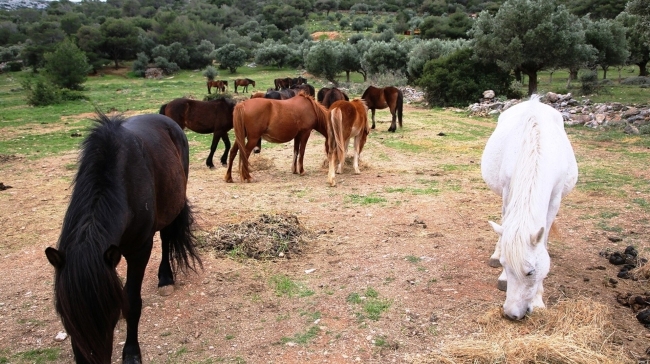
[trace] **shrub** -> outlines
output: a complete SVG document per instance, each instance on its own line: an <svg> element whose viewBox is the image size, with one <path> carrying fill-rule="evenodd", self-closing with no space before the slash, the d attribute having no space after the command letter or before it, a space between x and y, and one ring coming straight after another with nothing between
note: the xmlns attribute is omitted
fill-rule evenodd
<svg viewBox="0 0 650 364"><path fill-rule="evenodd" d="M22 62L14 61L12 62L8 62L4 69L5 71L10 72L18 72L22 70Z"/></svg>
<svg viewBox="0 0 650 364"><path fill-rule="evenodd" d="M162 69L165 74L172 74L176 72L180 69L178 65L174 62L169 62L166 58L162 57L157 57L153 60L158 68Z"/></svg>
<svg viewBox="0 0 650 364"><path fill-rule="evenodd" d="M137 59L133 62L132 67L133 74L138 77L145 77L146 70L148 66L149 61L149 57L143 52L139 52L138 54L137 52Z"/></svg>
<svg viewBox="0 0 650 364"><path fill-rule="evenodd" d="M581 72L579 78L581 82L581 94L584 95L597 94L602 88L598 81L598 75L596 71L588 70Z"/></svg>
<svg viewBox="0 0 650 364"><path fill-rule="evenodd" d="M490 89L495 91L496 95L512 95L513 91L510 86L513 79L510 73L503 70L494 63L485 63L474 57L473 49L465 48L442 58L431 60L425 64L423 75L416 83L424 88L426 100L432 105L439 106L456 106L463 107L478 101L482 96L483 91Z"/></svg>
<svg viewBox="0 0 650 364"><path fill-rule="evenodd" d="M621 81L621 84L628 85L645 85L650 84L650 77L639 76L637 77L630 77L626 78Z"/></svg>
<svg viewBox="0 0 650 364"><path fill-rule="evenodd" d="M40 78L36 80L34 86L30 80L26 80L22 85L26 92L27 104L34 106L46 106L60 103L62 100L59 91L52 83Z"/></svg>
<svg viewBox="0 0 650 364"><path fill-rule="evenodd" d="M202 74L209 80L212 81L218 76L218 72L216 68L210 65L206 67Z"/></svg>

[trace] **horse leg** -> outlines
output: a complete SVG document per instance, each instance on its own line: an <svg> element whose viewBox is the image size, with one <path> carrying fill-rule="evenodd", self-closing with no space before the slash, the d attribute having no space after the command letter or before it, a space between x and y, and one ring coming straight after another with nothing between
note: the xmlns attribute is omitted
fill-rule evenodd
<svg viewBox="0 0 650 364"><path fill-rule="evenodd" d="M371 110L372 124L371 129L375 129L375 110L373 107Z"/></svg>
<svg viewBox="0 0 650 364"><path fill-rule="evenodd" d="M345 163L345 157L346 159L349 144L349 140L345 140L344 143L344 152L342 160L340 160L339 159L336 173L341 174L342 172L342 168Z"/></svg>
<svg viewBox="0 0 650 364"><path fill-rule="evenodd" d="M261 137L257 144L253 150L253 151L255 154L259 154L261 151L261 144L262 140Z"/></svg>
<svg viewBox="0 0 650 364"><path fill-rule="evenodd" d="M223 140L225 148L222 156L220 159L222 166L226 166L227 164L228 151L230 150L231 146L230 140L229 139L228 132L224 132L221 138Z"/></svg>
<svg viewBox="0 0 650 364"><path fill-rule="evenodd" d="M213 160L213 156L217 147L220 137L217 133L213 133L212 144L211 142L210 152L206 160L206 164L210 169L214 168Z"/></svg>
<svg viewBox="0 0 650 364"><path fill-rule="evenodd" d="M122 359L124 364L138 364L142 363L140 346L138 340L138 328L142 307L141 289L147 263L150 257L153 240L153 234L146 241L147 246L142 249L140 254L126 257L127 265L127 277L124 289L128 300L128 308L126 314L127 330L126 339L123 351Z"/></svg>
<svg viewBox="0 0 650 364"><path fill-rule="evenodd" d="M246 144L245 149L240 153L244 154L244 152L249 165L250 163L249 158L255 145L259 141L249 137ZM253 180L248 170L249 169L242 169L242 165L241 160L242 156L240 156L240 171L242 182L252 182Z"/></svg>
<svg viewBox="0 0 650 364"><path fill-rule="evenodd" d="M498 289L505 292L506 290L507 292L507 275L505 269L503 269L498 279L497 286ZM540 298L541 300L541 295Z"/></svg>
<svg viewBox="0 0 650 364"><path fill-rule="evenodd" d="M360 174L359 163L360 154L363 147L361 134L360 134L355 137L354 142L354 158L353 165L355 173L356 174ZM363 131L360 132L363 133Z"/></svg>
<svg viewBox="0 0 650 364"><path fill-rule="evenodd" d="M328 182L332 187L336 185L335 176L336 155L335 151L330 151L326 154L328 154L327 156L329 164L328 173Z"/></svg>
<svg viewBox="0 0 650 364"><path fill-rule="evenodd" d="M208 93L211 94L211 88L209 84L208 83L207 90L208 88Z"/></svg>
<svg viewBox="0 0 650 364"><path fill-rule="evenodd" d="M299 171L301 176L305 174L303 161L306 148L307 142L311 133L311 131L309 131L305 133L304 132L304 136L300 137L299 152L299 160L298 158L299 166Z"/></svg>
<svg viewBox="0 0 650 364"><path fill-rule="evenodd" d="M233 162L237 154L237 152L239 148L237 143L235 142L230 150L230 154L229 157L227 170L224 179L227 183L231 183L233 182L232 177L232 170Z"/></svg>
<svg viewBox="0 0 650 364"><path fill-rule="evenodd" d="M294 146L292 164L292 173L297 175L298 171L298 159L300 147L300 139L297 135L294 139Z"/></svg>
<svg viewBox="0 0 650 364"><path fill-rule="evenodd" d="M394 109L390 109L390 110L392 117L391 125L388 130L390 132L395 132L396 130L396 113Z"/></svg>

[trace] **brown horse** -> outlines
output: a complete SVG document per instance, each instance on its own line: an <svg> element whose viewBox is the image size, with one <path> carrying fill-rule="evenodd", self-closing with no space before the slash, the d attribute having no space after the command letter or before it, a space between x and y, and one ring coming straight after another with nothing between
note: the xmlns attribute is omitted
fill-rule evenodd
<svg viewBox="0 0 650 364"><path fill-rule="evenodd" d="M354 169L356 174L360 174L359 165L359 157L365 144L369 130L366 104L361 100L355 99L351 101L340 100L333 103L330 108L330 117L328 130L327 145L329 166L328 175L328 181L332 187L336 185L335 176L335 167L337 160L338 162L336 173L341 173L348 147L350 138L354 138Z"/></svg>
<svg viewBox="0 0 650 364"><path fill-rule="evenodd" d="M392 116L392 121L388 131L395 132L396 128L396 115L399 120L399 126L402 127L403 97L402 91L394 87L376 88L378 87L369 86L364 92L361 98L365 101L368 108L372 113L372 129L375 129L375 109L380 109L389 108Z"/></svg>
<svg viewBox="0 0 650 364"><path fill-rule="evenodd" d="M241 181L250 182L252 178L249 172L249 164L248 159L253 149L261 138L273 143L284 143L294 140L294 154L292 164L292 173L304 175L303 160L307 142L313 129L315 129L327 139L327 126L328 110L307 95L302 92L295 97L287 100L277 100L262 98L248 99L238 104L234 111L234 127L236 140L231 149L225 178L225 182L232 182L232 165L239 148L242 151L239 158L239 168Z"/></svg>
<svg viewBox="0 0 650 364"><path fill-rule="evenodd" d="M211 89L212 87L216 87L218 91L224 93L228 85L228 81L226 80L216 80L212 81L208 80L207 83L208 93L211 94Z"/></svg>
<svg viewBox="0 0 650 364"><path fill-rule="evenodd" d="M274 80L275 91L276 90L277 91L281 89L285 89L289 88L293 85L293 81L292 78L278 78Z"/></svg>
<svg viewBox="0 0 650 364"><path fill-rule="evenodd" d="M334 87L332 88L325 87L318 91L317 97L319 102L328 108L336 101L342 100L349 101L349 96L339 89Z"/></svg>
<svg viewBox="0 0 650 364"><path fill-rule="evenodd" d="M298 84L295 84L290 87L290 89L295 91L298 92L302 90L303 91L309 95L313 97L317 96L316 95L315 92L315 88L311 85L306 83L302 83Z"/></svg>
<svg viewBox="0 0 650 364"><path fill-rule="evenodd" d="M235 93L238 93L237 88L240 86L244 87L242 92L248 92L248 86L251 85L255 88L255 81L251 79L246 78L244 79L235 79L234 81Z"/></svg>
<svg viewBox="0 0 650 364"><path fill-rule="evenodd" d="M231 144L228 136L228 132L233 126L233 111L236 103L231 99L224 97L210 101L201 101L182 98L175 99L161 106L160 113L169 117L175 121L182 129L187 128L201 134L206 134L213 133L213 137L209 155L206 160L206 165L210 168L214 168L213 157L220 138L224 141L225 150L221 158L221 164L225 166L227 162L227 157Z"/></svg>

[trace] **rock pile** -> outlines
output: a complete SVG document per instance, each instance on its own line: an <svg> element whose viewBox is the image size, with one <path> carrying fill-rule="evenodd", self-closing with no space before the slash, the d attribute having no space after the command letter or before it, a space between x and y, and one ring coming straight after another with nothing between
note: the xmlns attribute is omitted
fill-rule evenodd
<svg viewBox="0 0 650 364"><path fill-rule="evenodd" d="M541 101L552 106L561 113L566 125L582 125L593 128L611 125L620 125L625 127L625 132L629 134L640 134L640 129L650 124L650 106L628 106L617 102L609 103L594 103L587 99L578 100L574 99L571 93L563 95L550 92L542 96ZM521 101L516 99L502 101L495 99L493 90L484 91L484 97L477 103L470 105L468 109L472 116L486 116L497 115Z"/></svg>

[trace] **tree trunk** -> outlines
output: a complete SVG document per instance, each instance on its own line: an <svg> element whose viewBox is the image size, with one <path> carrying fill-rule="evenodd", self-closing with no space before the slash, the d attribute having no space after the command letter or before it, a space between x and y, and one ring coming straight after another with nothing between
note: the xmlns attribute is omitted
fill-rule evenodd
<svg viewBox="0 0 650 364"><path fill-rule="evenodd" d="M642 61L636 64L639 68L639 76L648 76L648 71L646 67L648 62L647 60L643 61Z"/></svg>
<svg viewBox="0 0 650 364"><path fill-rule="evenodd" d="M550 74L549 84L552 84L553 82L553 76L554 70L552 70L551 69Z"/></svg>
<svg viewBox="0 0 650 364"><path fill-rule="evenodd" d="M609 67L602 66L602 68L604 72L603 79L606 79L607 71Z"/></svg>
<svg viewBox="0 0 650 364"><path fill-rule="evenodd" d="M350 80L350 71L348 70L344 71L346 72L346 82L348 82L349 84Z"/></svg>
<svg viewBox="0 0 650 364"><path fill-rule="evenodd" d="M525 73L527 74L529 78L528 89L528 96L530 96L535 93L537 92L537 71L529 71Z"/></svg>
<svg viewBox="0 0 650 364"><path fill-rule="evenodd" d="M514 71L515 75L515 78L517 82L522 83L522 74L520 69L516 68Z"/></svg>
<svg viewBox="0 0 650 364"><path fill-rule="evenodd" d="M119 67L118 64L118 59L116 58L114 58L115 66L116 71Z"/></svg>

